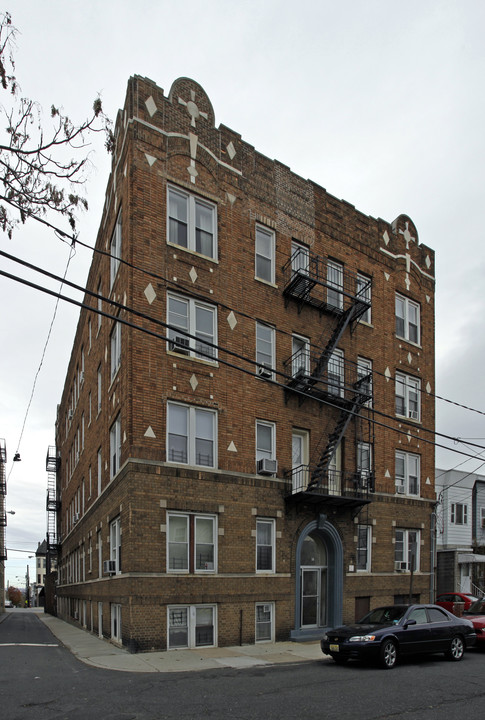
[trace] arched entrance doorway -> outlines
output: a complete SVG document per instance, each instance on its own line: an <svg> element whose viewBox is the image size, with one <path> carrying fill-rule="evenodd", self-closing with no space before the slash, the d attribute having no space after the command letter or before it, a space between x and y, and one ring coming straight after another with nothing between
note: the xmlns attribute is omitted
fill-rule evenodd
<svg viewBox="0 0 485 720"><path fill-rule="evenodd" d="M296 553L295 584L295 627L291 634L292 639L300 639L321 638L324 628L341 624L342 618L343 574L343 550L340 536L334 527L327 519L325 515L320 515L318 519L308 524L304 529L298 539Z"/></svg>

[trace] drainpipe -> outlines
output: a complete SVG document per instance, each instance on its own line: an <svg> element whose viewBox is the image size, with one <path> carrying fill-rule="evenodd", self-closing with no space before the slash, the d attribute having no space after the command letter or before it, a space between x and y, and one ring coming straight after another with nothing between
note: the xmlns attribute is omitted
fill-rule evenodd
<svg viewBox="0 0 485 720"><path fill-rule="evenodd" d="M435 603L436 587L435 581L436 577L436 558L437 524L436 503L434 509L431 515L430 534L430 551L431 555L430 560L430 602Z"/></svg>

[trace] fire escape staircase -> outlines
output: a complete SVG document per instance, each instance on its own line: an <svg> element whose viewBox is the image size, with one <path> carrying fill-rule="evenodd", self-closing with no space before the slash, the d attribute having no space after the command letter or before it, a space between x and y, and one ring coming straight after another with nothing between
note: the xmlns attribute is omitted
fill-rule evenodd
<svg viewBox="0 0 485 720"><path fill-rule="evenodd" d="M60 502L57 496L57 472L59 468L59 459L57 455L55 446L49 446L46 458L46 472L48 473L47 486L46 508L47 512L47 572L56 569L59 546L58 542L57 519L57 514L60 509Z"/></svg>

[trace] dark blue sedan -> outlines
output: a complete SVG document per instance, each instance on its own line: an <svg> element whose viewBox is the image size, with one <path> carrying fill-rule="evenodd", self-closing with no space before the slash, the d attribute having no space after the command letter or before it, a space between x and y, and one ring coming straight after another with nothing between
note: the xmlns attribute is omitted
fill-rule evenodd
<svg viewBox="0 0 485 720"><path fill-rule="evenodd" d="M422 605L415 604L384 606L371 611L357 624L335 628L328 631L321 641L322 652L330 656L338 663L343 663L351 659L378 662L383 668L392 669L400 656L408 655L443 652L450 660L457 661L462 660L465 650L476 644L476 635L472 623L468 620L457 617L444 609L435 605Z"/></svg>

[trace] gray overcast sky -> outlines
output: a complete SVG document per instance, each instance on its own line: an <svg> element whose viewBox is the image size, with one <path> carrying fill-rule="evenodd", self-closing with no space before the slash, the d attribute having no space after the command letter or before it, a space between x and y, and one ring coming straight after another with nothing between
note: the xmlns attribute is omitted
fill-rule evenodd
<svg viewBox="0 0 485 720"><path fill-rule="evenodd" d="M485 390L480 371L485 356L483 279L485 275L483 241L485 150L484 46L485 4L482 0L335 0L205 0L102 0L18 0L7 7L19 32L15 71L24 95L40 101L48 125L50 104L60 105L75 120L87 118L95 96L100 92L106 113L114 119L123 102L129 75L137 74L151 78L167 92L179 76L190 76L203 86L212 102L217 122L231 127L259 151L356 206L363 213L391 221L404 212L416 223L420 241L437 251L436 312L436 395L485 411ZM79 312L65 303L60 303L19 447L22 427L54 311L55 300L0 276L1 338L0 367L0 434L7 442L8 508L7 547L32 551L45 536L46 450L54 441L54 424ZM70 248L31 221L10 239L0 233L0 248L63 276ZM89 212L80 218L80 240L94 245L111 161L100 143L92 145L94 169L88 185ZM437 400L437 431L485 445L485 417ZM68 279L84 284L91 259L90 252L79 247L69 265ZM10 551L6 578L15 585L25 574L29 554ZM440 467L455 467L466 458L450 452L439 452L437 462ZM18 448L23 461L13 464L11 459ZM15 272L18 268L1 259L2 267ZM480 468L479 459L464 467Z"/></svg>

